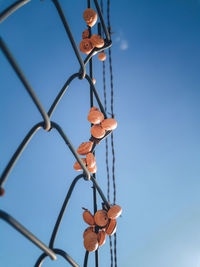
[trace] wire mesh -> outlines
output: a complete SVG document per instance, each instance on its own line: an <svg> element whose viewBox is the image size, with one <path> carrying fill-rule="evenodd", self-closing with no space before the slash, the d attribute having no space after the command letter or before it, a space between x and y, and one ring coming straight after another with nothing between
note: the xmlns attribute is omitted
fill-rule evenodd
<svg viewBox="0 0 200 267"><path fill-rule="evenodd" d="M92 182L94 195L94 213L97 209L96 198L96 191L100 196L104 204L109 208L110 205L105 196L96 179L95 175L91 175L87 168L83 163L79 155L76 151L71 142L60 126L55 122L51 121L51 117L72 81L77 78L87 80L90 90L90 102L93 107L93 97L95 97L101 111L107 119L107 115L102 104L97 91L92 80L93 74L92 57L97 53L111 47L112 43L110 37L110 33L105 24L104 19L97 0L93 0L100 19L99 30L103 30L105 37L104 41L105 43L102 48L94 48L84 60L82 58L79 52L71 30L60 4L58 0L52 0L68 37L80 66L80 68L78 72L71 75L64 84L48 111L45 110L32 87L6 44L2 37L0 37L0 48L28 93L42 117L43 121L38 123L31 128L15 152L2 173L0 180L0 193L1 197L5 193L4 186L12 170L26 147L37 132L42 128L49 132L53 129L57 131L71 152L73 156L81 166L83 170L83 173L75 177L70 186L60 211L50 238L49 246L46 245L29 231L20 223L10 215L4 211L0 209L0 218L10 225L41 249L43 252L36 262L34 267L40 267L48 255L52 260L56 260L56 255L62 256L67 262L76 267L79 266L71 257L68 253L61 249L54 247L55 240L64 214L74 189L78 181L83 178L84 179ZM2 22L17 10L32 1L30 0L19 0L4 10L0 15L0 22ZM97 143L107 137L113 131L108 131L102 139L97 139L91 136L91 140L95 142L91 151L94 152ZM83 265L86 267L88 263L89 252L86 251ZM89 61L90 75L86 74L86 65ZM95 261L96 267L98 266L98 250L95 254ZM88 0L88 7L90 7L90 0ZM91 35L91 30L89 26L90 33Z"/></svg>

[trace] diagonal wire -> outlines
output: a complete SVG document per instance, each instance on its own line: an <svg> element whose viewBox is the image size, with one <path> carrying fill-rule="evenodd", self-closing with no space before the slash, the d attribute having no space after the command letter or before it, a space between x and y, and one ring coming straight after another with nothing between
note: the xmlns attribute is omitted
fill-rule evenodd
<svg viewBox="0 0 200 267"><path fill-rule="evenodd" d="M20 67L11 53L5 43L1 37L0 38L0 47L2 50L7 59L16 73L18 77L23 84L27 91L30 96L35 104L38 110L42 116L44 120L46 130L49 131L51 126L50 123L49 117L37 96L34 91L29 82L22 71Z"/></svg>

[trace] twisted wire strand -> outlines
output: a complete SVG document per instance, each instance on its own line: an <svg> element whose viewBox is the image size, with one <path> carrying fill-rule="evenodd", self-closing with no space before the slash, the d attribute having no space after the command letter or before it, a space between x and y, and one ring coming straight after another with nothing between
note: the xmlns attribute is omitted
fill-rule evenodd
<svg viewBox="0 0 200 267"><path fill-rule="evenodd" d="M115 232L114 237L114 254L115 266L117 266L117 236Z"/></svg>
<svg viewBox="0 0 200 267"><path fill-rule="evenodd" d="M105 142L106 150L106 165L107 181L107 198L110 203L110 178L109 165L108 154L109 156L108 147L108 141L106 138ZM105 63L103 60L103 80L104 96L104 102L105 112L107 112L107 103L106 88L105 71Z"/></svg>
<svg viewBox="0 0 200 267"><path fill-rule="evenodd" d="M109 68L110 78L111 96L111 110L112 118L114 118L114 92L113 77L112 58L111 48L110 47L108 51L109 53ZM114 136L112 132L111 136L111 140L112 156L112 169L113 187L113 201L115 205L116 203L116 186L115 167L115 159L114 140ZM111 33L110 14L110 0L107 0L107 17L108 29L110 35ZM114 253L115 267L117 267L117 239L116 234L115 232L114 239Z"/></svg>
<svg viewBox="0 0 200 267"><path fill-rule="evenodd" d="M113 267L113 249L112 242L112 238L113 237L109 236L110 248L110 250L111 254L110 252L111 258L111 265L109 266Z"/></svg>
<svg viewBox="0 0 200 267"><path fill-rule="evenodd" d="M109 163L108 158L109 154L108 147L108 140L107 138L105 142L106 150L106 164L107 182L107 198L110 203L110 178ZM105 112L107 112L107 102L106 85L106 81L105 66L105 62L104 60L102 65L103 67L103 80L104 98L104 104ZM112 243L112 239L110 236L109 239L110 253L111 267L113 267L113 252ZM103 15L103 0L101 0L101 9Z"/></svg>

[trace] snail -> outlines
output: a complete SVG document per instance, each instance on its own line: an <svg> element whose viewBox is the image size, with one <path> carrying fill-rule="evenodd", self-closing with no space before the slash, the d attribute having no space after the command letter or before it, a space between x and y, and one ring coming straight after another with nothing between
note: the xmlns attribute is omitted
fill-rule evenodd
<svg viewBox="0 0 200 267"><path fill-rule="evenodd" d="M101 123L101 127L107 131L113 130L116 129L117 125L117 121L116 120L112 118L110 118L103 120Z"/></svg>
<svg viewBox="0 0 200 267"><path fill-rule="evenodd" d="M83 218L85 222L91 226L94 226L95 224L94 218L92 214L91 215L90 211L84 208L82 208L86 211L83 212Z"/></svg>
<svg viewBox="0 0 200 267"><path fill-rule="evenodd" d="M91 132L92 136L98 139L103 138L105 134L105 130L100 126L102 125L93 125L91 128Z"/></svg>
<svg viewBox="0 0 200 267"><path fill-rule="evenodd" d="M103 53L98 54L98 59L101 61L105 61L106 60L106 56L105 52L101 52Z"/></svg>
<svg viewBox="0 0 200 267"><path fill-rule="evenodd" d="M92 27L93 26L94 26L97 21L97 13L95 12L96 11L90 8L89 8L85 10L83 14L83 17L88 26Z"/></svg>
<svg viewBox="0 0 200 267"><path fill-rule="evenodd" d="M74 167L75 170L79 171L83 170L81 166L78 162L79 161L76 161L73 167ZM81 158L81 160L82 160L84 165L86 165L86 159L85 158Z"/></svg>
<svg viewBox="0 0 200 267"><path fill-rule="evenodd" d="M83 238L85 238L86 237L88 233L93 232L95 232L94 227L90 227L86 228L83 234Z"/></svg>
<svg viewBox="0 0 200 267"><path fill-rule="evenodd" d="M87 29L83 31L82 34L82 39L83 39L89 38L89 30Z"/></svg>
<svg viewBox="0 0 200 267"><path fill-rule="evenodd" d="M94 77L92 80L93 84L96 84L96 79Z"/></svg>
<svg viewBox="0 0 200 267"><path fill-rule="evenodd" d="M98 241L98 245L101 246L105 243L106 239L106 235L105 231L102 230L98 232L97 237Z"/></svg>
<svg viewBox="0 0 200 267"><path fill-rule="evenodd" d="M106 226L109 220L107 214L108 213L104 210L99 210L95 213L94 218L95 222L98 226L102 227Z"/></svg>
<svg viewBox="0 0 200 267"><path fill-rule="evenodd" d="M107 213L108 218L112 219L116 219L117 218L121 215L122 211L122 209L119 205L115 205L111 207Z"/></svg>
<svg viewBox="0 0 200 267"><path fill-rule="evenodd" d="M88 114L88 118L87 118L89 122L91 122L93 124L97 124L101 123L104 119L104 116L102 112L93 110L94 111L92 111Z"/></svg>
<svg viewBox="0 0 200 267"><path fill-rule="evenodd" d="M110 221L108 225L107 226L106 230L106 234L110 236L114 234L116 232L117 224L115 219L110 219Z"/></svg>
<svg viewBox="0 0 200 267"><path fill-rule="evenodd" d="M84 239L84 246L87 251L91 252L97 250L98 246L98 243L97 234L93 232L89 232L91 233L88 233Z"/></svg>
<svg viewBox="0 0 200 267"><path fill-rule="evenodd" d="M94 47L101 48L104 46L104 39L102 39L100 35L95 34L91 36L91 39L90 37L92 44L93 42Z"/></svg>
<svg viewBox="0 0 200 267"><path fill-rule="evenodd" d="M92 51L94 47L90 39L88 38L86 38L82 40L79 45L79 48L82 53L88 54Z"/></svg>
<svg viewBox="0 0 200 267"><path fill-rule="evenodd" d="M91 151L93 144L93 142L91 141L87 142L84 142L78 147L77 152L78 153L81 155L85 155L89 153Z"/></svg>
<svg viewBox="0 0 200 267"><path fill-rule="evenodd" d="M92 168L96 165L96 161L95 157L92 153L88 153L86 157L86 163L88 168Z"/></svg>
<svg viewBox="0 0 200 267"><path fill-rule="evenodd" d="M94 106L90 108L89 113L91 113L93 111L100 111L99 108L98 108Z"/></svg>
<svg viewBox="0 0 200 267"><path fill-rule="evenodd" d="M88 170L92 173L93 173L93 174L97 172L97 166L95 165L94 167L90 168L88 166Z"/></svg>
<svg viewBox="0 0 200 267"><path fill-rule="evenodd" d="M0 196L4 196L5 192L5 189L4 188L0 188Z"/></svg>

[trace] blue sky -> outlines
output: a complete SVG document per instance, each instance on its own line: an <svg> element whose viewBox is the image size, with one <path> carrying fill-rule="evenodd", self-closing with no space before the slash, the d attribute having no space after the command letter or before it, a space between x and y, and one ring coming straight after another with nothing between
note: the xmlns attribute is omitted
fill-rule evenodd
<svg viewBox="0 0 200 267"><path fill-rule="evenodd" d="M200 201L199 190L200 158L199 125L200 105L199 75L200 61L200 2L196 0L173 0L164 1L148 0L126 1L111 1L111 17L113 45L112 49L115 93L115 111L118 127L114 132L116 155L117 203L123 207L123 216L118 219L118 265L125 267L198 267L200 263ZM73 169L74 159L62 140L53 129L50 133L40 130L31 141L11 173L5 186L6 194L1 200L1 208L9 213L47 244L57 216L70 184L77 173ZM0 33L20 65L46 110L47 110L69 76L78 70L79 66L52 2L33 0L10 17L0 25ZM0 171L2 172L17 147L31 127L42 119L31 100L2 53L0 51L1 89L0 120L1 124L0 139ZM89 90L87 81L74 80L52 117L61 126L76 148L89 138L89 125L87 118L89 107ZM87 226L83 221L81 207L92 209L92 192L90 182L81 181L76 187L54 246L65 249L82 267L84 253L82 237L82 233ZM0 267L31 267L42 252L1 220ZM60 1L78 45L85 26L82 16L87 1ZM97 178L106 195L105 145L103 141L96 149L98 171ZM94 63L94 76L97 81L96 87L103 102L102 65L95 56ZM100 250L100 266L110 266L108 240ZM65 266L65 262L59 258L57 262L46 260L43 266ZM0 10L4 10L12 1L0 1ZM106 74L108 101L110 101L109 75ZM94 258L91 254L89 266L93 266ZM101 202L98 198L99 209Z"/></svg>

